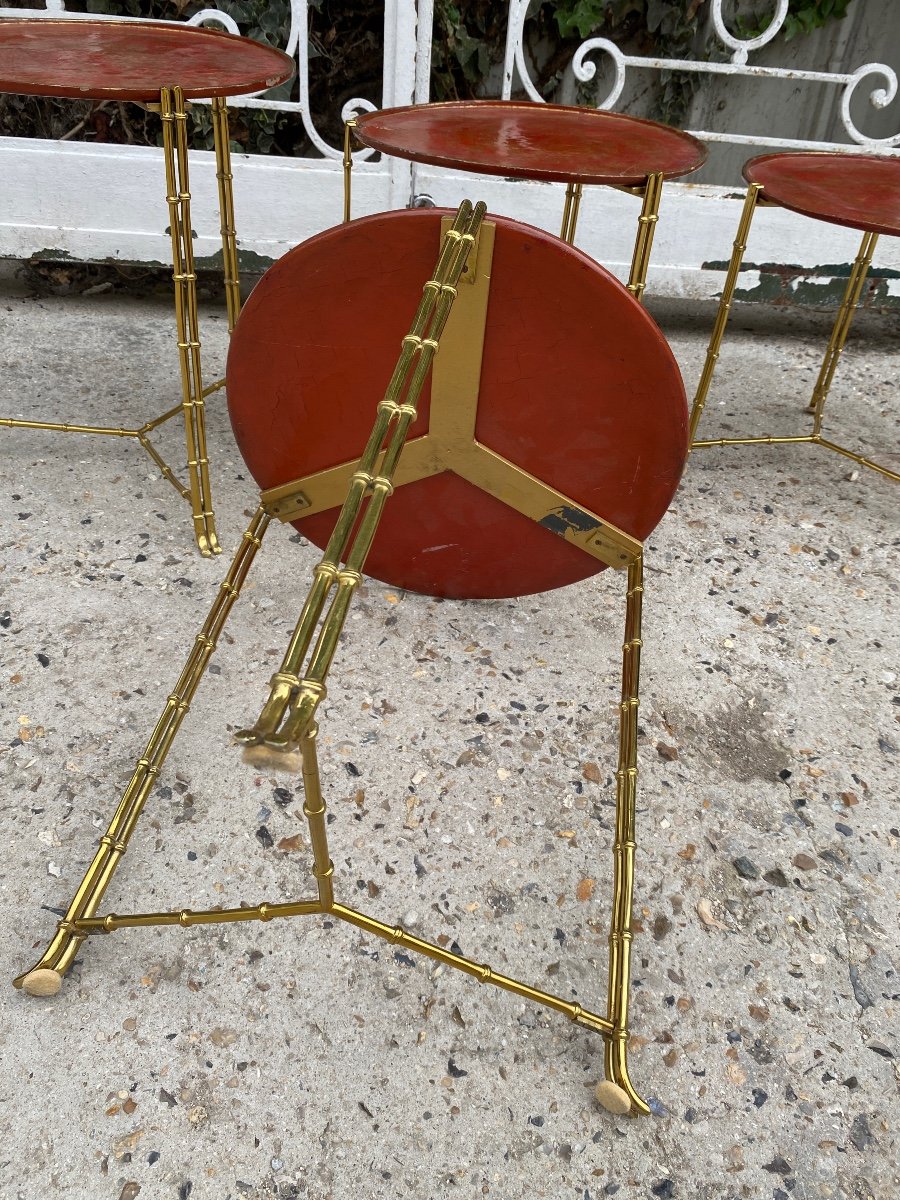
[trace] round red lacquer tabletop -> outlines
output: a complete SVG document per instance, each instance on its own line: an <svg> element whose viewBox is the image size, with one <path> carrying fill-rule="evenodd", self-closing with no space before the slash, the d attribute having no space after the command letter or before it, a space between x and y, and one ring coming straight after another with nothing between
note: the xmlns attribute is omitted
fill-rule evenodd
<svg viewBox="0 0 900 1200"><path fill-rule="evenodd" d="M900 158L827 152L766 154L749 160L742 169L747 182L761 184L766 198L790 210L835 224L887 235L900 235Z"/></svg>
<svg viewBox="0 0 900 1200"><path fill-rule="evenodd" d="M639 187L651 173L662 172L666 178L677 178L698 169L706 159L707 149L692 136L655 122L595 109L516 101L464 101L395 108L363 114L357 118L356 131L361 142L384 153L422 163L492 175L539 180Z"/></svg>
<svg viewBox="0 0 900 1200"><path fill-rule="evenodd" d="M475 433L478 441L633 536L644 539L665 513L679 481L687 451L687 409L680 372L658 327L624 287L589 257L543 231L492 215L496 227ZM231 341L227 370L229 411L241 453L261 489L271 488L360 457L439 249L441 210L407 210L363 218L319 234L286 255L265 274L246 303ZM427 594L461 597L504 597L547 590L588 577L603 567L580 548L449 471L397 487L389 500L364 570L381 581ZM334 508L296 521L296 528L318 546L324 546L338 516ZM428 431L431 394L426 384L409 441Z"/></svg>
<svg viewBox="0 0 900 1200"><path fill-rule="evenodd" d="M244 94L272 87L292 77L293 61L283 52L243 37L174 22L147 23L35 18L0 20L0 92L36 95L140 101L158 100L162 87L180 86L188 99Z"/></svg>

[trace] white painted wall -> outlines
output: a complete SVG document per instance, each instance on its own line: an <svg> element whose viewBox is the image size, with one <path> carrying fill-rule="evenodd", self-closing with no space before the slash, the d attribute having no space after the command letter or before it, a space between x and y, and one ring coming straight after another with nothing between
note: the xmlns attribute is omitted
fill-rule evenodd
<svg viewBox="0 0 900 1200"><path fill-rule="evenodd" d="M80 259L170 263L171 253L162 151L157 148L0 138L0 256L22 258L47 250ZM342 219L342 169L333 160L290 159L238 154L233 155L235 211L241 249L272 261L305 238ZM194 151L189 159L195 253L200 259L220 252L214 153ZM361 164L353 170L357 214L381 211L393 206L391 173Z"/></svg>

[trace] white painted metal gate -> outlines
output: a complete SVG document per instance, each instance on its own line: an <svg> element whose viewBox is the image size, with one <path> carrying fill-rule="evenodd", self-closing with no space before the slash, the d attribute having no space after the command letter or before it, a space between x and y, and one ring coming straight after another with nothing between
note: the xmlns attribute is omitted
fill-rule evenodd
<svg viewBox="0 0 900 1200"><path fill-rule="evenodd" d="M0 256L20 258L43 252L87 260L166 262L169 254L160 152L154 148L0 137ZM308 106L308 0L292 0L292 22L287 50L298 62L299 100L279 101L260 96L234 100L232 105L293 111L322 157L306 160L234 155L236 223L244 261L270 262L302 239L341 219L340 147L327 145L314 127ZM779 79L840 87L841 147L897 153L900 135L867 136L857 125L850 106L864 92L876 108L894 104L898 79L890 64L869 63L824 72L749 63L749 54L763 51L784 22L788 0L773 0L773 21L762 37L742 42L729 28L721 0L710 0L710 24L730 62L689 62L630 58L608 42L591 38L576 51L570 70L571 80L590 79L598 57L612 64L613 88L601 105L614 108L630 72L689 69L770 87ZM667 185L655 242L649 288L659 293L702 297L717 294L724 275L717 265L727 258L741 206L735 187L685 183ZM458 175L397 161L367 161L372 154L362 151L354 171L354 215L407 205L414 194L427 194L437 203L455 205L462 195L485 199L490 208L557 231L562 207L561 186ZM434 0L385 0L384 11L383 106L427 101ZM771 210L756 225L750 262L790 262L814 275L820 264L846 264L853 258L857 238L854 232L808 222L782 210ZM583 203L578 243L621 275L627 274L637 212L634 199L606 189L591 189ZM214 258L219 246L213 155L197 151L191 162L197 259ZM536 98L522 44L529 0L511 0L502 95L518 84ZM737 144L830 146L827 140L700 129L700 136ZM882 239L877 264L887 275L886 290L900 297L900 239ZM0 8L0 17L67 16L64 0L48 0L44 9ZM232 19L211 7L191 19L193 24L216 22L236 33ZM345 105L345 113L375 107L369 99L357 98ZM857 9L883 6L879 0L857 0Z"/></svg>

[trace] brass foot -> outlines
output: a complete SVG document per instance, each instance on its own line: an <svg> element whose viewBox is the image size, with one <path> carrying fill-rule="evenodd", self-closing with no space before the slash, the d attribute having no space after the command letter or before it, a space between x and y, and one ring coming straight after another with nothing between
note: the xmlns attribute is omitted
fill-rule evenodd
<svg viewBox="0 0 900 1200"><path fill-rule="evenodd" d="M595 1094L597 1100L603 1108L615 1115L625 1115L631 1111L631 1100L627 1092L616 1084L605 1079L596 1085Z"/></svg>
<svg viewBox="0 0 900 1200"><path fill-rule="evenodd" d="M626 1057L626 1043L624 1037L617 1037L606 1044L604 1057L606 1080L598 1084L595 1093L599 1103L609 1111L621 1115L627 1113L634 1117L651 1114L650 1107L637 1092L630 1079Z"/></svg>
<svg viewBox="0 0 900 1200"><path fill-rule="evenodd" d="M297 775L302 771L302 756L299 750L280 750L262 743L245 745L242 754L243 761L254 768L270 770Z"/></svg>
<svg viewBox="0 0 900 1200"><path fill-rule="evenodd" d="M222 553L222 548L218 540L215 528L208 524L204 532L197 533L196 538L197 544L201 554L204 557L212 557Z"/></svg>
<svg viewBox="0 0 900 1200"><path fill-rule="evenodd" d="M57 971L47 968L39 968L31 971L25 975L21 982L21 988L30 995L42 997L47 997L55 995L59 992L62 985L62 977Z"/></svg>

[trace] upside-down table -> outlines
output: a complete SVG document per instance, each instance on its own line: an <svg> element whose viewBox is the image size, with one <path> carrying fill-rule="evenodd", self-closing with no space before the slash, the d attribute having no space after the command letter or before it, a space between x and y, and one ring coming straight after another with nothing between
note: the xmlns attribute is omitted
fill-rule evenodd
<svg viewBox="0 0 900 1200"><path fill-rule="evenodd" d="M656 325L632 295L590 258L554 236L464 203L455 217L437 210L398 211L338 225L289 252L265 274L245 306L232 338L227 371L229 408L238 445L261 490L260 504L103 838L44 955L15 984L34 994L55 994L86 936L133 926L181 926L319 915L342 921L556 1011L604 1038L606 1079L597 1089L601 1102L619 1112L649 1112L630 1082L627 1066L629 983L636 839L637 726L643 589L642 542L664 514L678 483L687 452L687 409L678 366ZM555 589L596 574L608 566L627 575L615 798L607 998L603 1013L507 975L483 963L337 900L317 755L317 719L348 612L363 573L419 593L458 598L508 597ZM290 901L221 908L99 915L98 911L268 527L273 519L291 523L324 552L257 723L235 735L254 754L301 771L312 854L313 892Z"/></svg>

